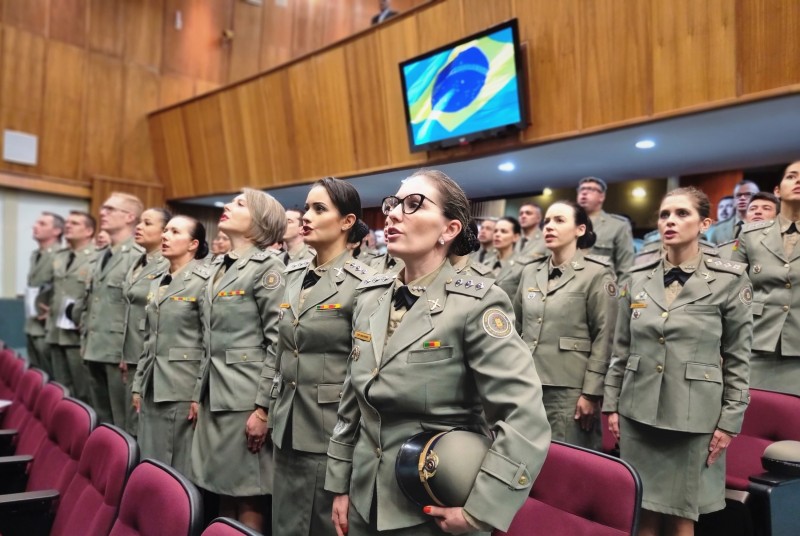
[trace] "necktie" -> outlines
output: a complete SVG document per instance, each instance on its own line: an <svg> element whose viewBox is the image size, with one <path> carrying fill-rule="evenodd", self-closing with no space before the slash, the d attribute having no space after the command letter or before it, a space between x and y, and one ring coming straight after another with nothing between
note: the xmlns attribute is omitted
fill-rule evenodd
<svg viewBox="0 0 800 536"><path fill-rule="evenodd" d="M69 254L68 262L66 266L66 270L68 271L73 263L75 259L75 253L71 251Z"/></svg>
<svg viewBox="0 0 800 536"><path fill-rule="evenodd" d="M394 304L394 309L398 310L402 308L410 309L418 299L418 296L412 294L407 285L403 285L396 290L393 298Z"/></svg>
<svg viewBox="0 0 800 536"><path fill-rule="evenodd" d="M303 280L302 285L302 289L306 289L314 286L320 278L321 276L314 271L310 269L306 274Z"/></svg>
<svg viewBox="0 0 800 536"><path fill-rule="evenodd" d="M162 287L169 286L172 281L172 277L170 274L166 274L162 279L160 285L158 286Z"/></svg>
<svg viewBox="0 0 800 536"><path fill-rule="evenodd" d="M108 247L103 257L101 264L101 270L105 268L108 262L112 256L112 252L110 247Z"/></svg>
<svg viewBox="0 0 800 536"><path fill-rule="evenodd" d="M486 250L484 249L483 248L480 252L479 257L479 263L483 263L485 259L486 254Z"/></svg>
<svg viewBox="0 0 800 536"><path fill-rule="evenodd" d="M223 262L226 271L230 269L231 265L232 266L236 259L235 259L229 255L225 255Z"/></svg>
<svg viewBox="0 0 800 536"><path fill-rule="evenodd" d="M41 258L41 251L37 250L35 255L34 258L34 264L38 264L38 263Z"/></svg>
<svg viewBox="0 0 800 536"><path fill-rule="evenodd" d="M740 220L740 221L735 224L734 237L734 238L738 238L739 235L742 229L743 224L744 222Z"/></svg>
<svg viewBox="0 0 800 536"><path fill-rule="evenodd" d="M524 248L528 240L527 237L523 237L520 241L519 251L522 251Z"/></svg>
<svg viewBox="0 0 800 536"><path fill-rule="evenodd" d="M685 272L679 268L673 268L664 274L664 283L665 287L671 285L674 281L678 281L682 287L686 282L692 274Z"/></svg>
<svg viewBox="0 0 800 536"><path fill-rule="evenodd" d="M554 268L549 274L548 280L550 280L558 278L562 275L562 271L558 268Z"/></svg>
<svg viewBox="0 0 800 536"><path fill-rule="evenodd" d="M285 252L283 259L284 265L288 265L290 261L290 256L288 251Z"/></svg>
<svg viewBox="0 0 800 536"><path fill-rule="evenodd" d="M786 234L792 234L800 232L797 228L795 222L792 222L788 228L786 232Z"/></svg>
<svg viewBox="0 0 800 536"><path fill-rule="evenodd" d="M147 258L147 254L143 254L140 259L139 264L138 262L137 266L145 267L147 264L148 263Z"/></svg>

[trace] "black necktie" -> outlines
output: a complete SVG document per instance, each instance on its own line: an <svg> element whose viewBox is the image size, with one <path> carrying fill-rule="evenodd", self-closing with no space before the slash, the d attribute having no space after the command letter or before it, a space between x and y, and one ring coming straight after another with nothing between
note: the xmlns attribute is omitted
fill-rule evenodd
<svg viewBox="0 0 800 536"><path fill-rule="evenodd" d="M402 308L410 309L418 299L418 296L412 294L407 285L403 285L396 290L393 298L394 304L394 309L398 310Z"/></svg>
<svg viewBox="0 0 800 536"><path fill-rule="evenodd" d="M75 259L75 254L72 250L69 254L68 262L66 266L66 270L68 271L73 263Z"/></svg>
<svg viewBox="0 0 800 536"><path fill-rule="evenodd" d="M147 258L147 254L143 254L137 266L146 267L147 263L148 263Z"/></svg>
<svg viewBox="0 0 800 536"><path fill-rule="evenodd" d="M692 274L685 272L679 268L673 268L664 274L664 286L667 287L675 281L679 282L682 287L686 282Z"/></svg>
<svg viewBox="0 0 800 536"><path fill-rule="evenodd" d="M290 256L288 251L285 252L283 259L284 265L288 265L290 261Z"/></svg>
<svg viewBox="0 0 800 536"><path fill-rule="evenodd" d="M486 254L486 250L484 249L483 248L480 252L479 257L479 263L483 263L485 259Z"/></svg>
<svg viewBox="0 0 800 536"><path fill-rule="evenodd" d="M108 247L103 257L101 264L101 270L105 268L108 262L112 256L112 252L110 247Z"/></svg>
<svg viewBox="0 0 800 536"><path fill-rule="evenodd" d="M739 235L742 229L743 223L745 223L741 220L735 224L734 238L738 238Z"/></svg>
<svg viewBox="0 0 800 536"><path fill-rule="evenodd" d="M41 258L41 251L37 250L35 255L34 258L34 265L38 264Z"/></svg>
<svg viewBox="0 0 800 536"><path fill-rule="evenodd" d="M230 269L231 265L232 266L236 259L232 257L229 255L225 255L223 262L226 271Z"/></svg>
<svg viewBox="0 0 800 536"><path fill-rule="evenodd" d="M172 281L172 277L170 274L166 274L162 279L160 285L159 284L160 287L169 286Z"/></svg>
<svg viewBox="0 0 800 536"><path fill-rule="evenodd" d="M549 274L548 280L556 279L562 275L562 271L558 268L554 268Z"/></svg>
<svg viewBox="0 0 800 536"><path fill-rule="evenodd" d="M303 280L302 285L302 289L306 289L314 286L320 278L321 276L314 271L310 269L306 274Z"/></svg>
<svg viewBox="0 0 800 536"><path fill-rule="evenodd" d="M523 237L520 241L520 244L519 251L522 251L524 248L528 240L527 237Z"/></svg>
<svg viewBox="0 0 800 536"><path fill-rule="evenodd" d="M786 234L792 234L800 232L797 228L795 222L792 222L788 228L786 232Z"/></svg>

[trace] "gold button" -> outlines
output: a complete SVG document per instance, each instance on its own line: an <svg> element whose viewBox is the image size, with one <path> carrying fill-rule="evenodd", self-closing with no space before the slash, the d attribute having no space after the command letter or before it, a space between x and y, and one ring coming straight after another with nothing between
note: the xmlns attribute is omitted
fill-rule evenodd
<svg viewBox="0 0 800 536"><path fill-rule="evenodd" d="M246 354L245 354L241 357L243 358L241 359L246 361L248 359Z"/></svg>
<svg viewBox="0 0 800 536"><path fill-rule="evenodd" d="M296 349L293 351L294 357L298 357L299 353L298 349Z"/></svg>
<svg viewBox="0 0 800 536"><path fill-rule="evenodd" d="M665 339L662 337L661 336L658 340L658 341L660 344L664 344L665 343Z"/></svg>
<svg viewBox="0 0 800 536"><path fill-rule="evenodd" d="M528 483L528 480L526 476L523 475L519 478L518 482L519 484L524 486L525 485Z"/></svg>
<svg viewBox="0 0 800 536"><path fill-rule="evenodd" d="M789 268L790 265L787 263L785 263L784 266L785 268Z"/></svg>
<svg viewBox="0 0 800 536"><path fill-rule="evenodd" d="M789 282L788 281L785 285L786 286L784 287L788 289L792 287L791 283Z"/></svg>
<svg viewBox="0 0 800 536"><path fill-rule="evenodd" d="M667 312L662 312L661 315L662 318L667 318L669 315L669 313Z"/></svg>
<svg viewBox="0 0 800 536"><path fill-rule="evenodd" d="M296 382L291 380L290 385L292 388L296 388Z"/></svg>
<svg viewBox="0 0 800 536"><path fill-rule="evenodd" d="M573 344L573 345L572 349L574 350L578 350L578 348L577 344Z"/></svg>
<svg viewBox="0 0 800 536"><path fill-rule="evenodd" d="M784 310L782 311L788 311L790 309L789 305L784 305L782 309Z"/></svg>
<svg viewBox="0 0 800 536"><path fill-rule="evenodd" d="M382 453L382 452L380 448L376 448L375 450L376 454L376 457L380 458Z"/></svg>
<svg viewBox="0 0 800 536"><path fill-rule="evenodd" d="M663 367L662 365L658 365L656 368L657 372L661 373L662 371L663 373Z"/></svg>
<svg viewBox="0 0 800 536"><path fill-rule="evenodd" d="M448 284L452 283L452 278L448 278L446 282L446 284Z"/></svg>
<svg viewBox="0 0 800 536"><path fill-rule="evenodd" d="M542 323L542 319L541 317L537 319L537 323L540 324Z"/></svg>
<svg viewBox="0 0 800 536"><path fill-rule="evenodd" d="M299 324L299 319L295 319L292 321L292 325L295 327L297 327Z"/></svg>
<svg viewBox="0 0 800 536"><path fill-rule="evenodd" d="M707 373L704 374L704 379L708 380L710 377L711 376Z"/></svg>
<svg viewBox="0 0 800 536"><path fill-rule="evenodd" d="M187 359L188 357L185 353L183 356L183 359Z"/></svg>

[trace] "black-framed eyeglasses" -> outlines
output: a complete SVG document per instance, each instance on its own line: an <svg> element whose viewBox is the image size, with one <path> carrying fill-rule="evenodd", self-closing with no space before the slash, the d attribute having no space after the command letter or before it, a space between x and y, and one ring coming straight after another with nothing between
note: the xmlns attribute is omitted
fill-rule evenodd
<svg viewBox="0 0 800 536"><path fill-rule="evenodd" d="M423 194L413 193L402 198L395 196L388 196L383 199L381 209L383 214L388 216L393 209L399 205L402 205L402 212L407 215L414 214L423 204L426 200L435 205L437 204Z"/></svg>

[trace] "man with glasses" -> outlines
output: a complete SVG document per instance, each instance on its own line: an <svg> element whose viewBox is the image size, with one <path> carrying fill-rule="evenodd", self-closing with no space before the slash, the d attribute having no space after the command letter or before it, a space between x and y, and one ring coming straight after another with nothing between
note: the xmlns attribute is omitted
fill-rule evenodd
<svg viewBox="0 0 800 536"><path fill-rule="evenodd" d="M109 233L110 245L97 252L97 258L87 295L74 306L72 314L73 320L85 318L84 326L85 338L83 358L89 370L91 402L101 422L109 422L121 427L125 426L126 410L130 402L127 397L121 369L124 326L126 315L126 302L123 296L123 281L131 266L140 260L145 250L134 243L133 236L135 227L143 210L142 202L135 196L123 193L113 193L100 208L100 229Z"/></svg>
<svg viewBox="0 0 800 536"><path fill-rule="evenodd" d="M627 277L626 272L633 265L634 253L632 230L629 220L619 215L606 213L603 209L607 188L607 184L602 179L595 177L585 177L579 181L577 192L577 203L588 213L593 225L593 230L596 236L596 241L589 253L607 257L612 264L618 281L622 281Z"/></svg>
<svg viewBox="0 0 800 536"><path fill-rule="evenodd" d="M743 180L735 186L733 195L735 204L735 212L734 216L726 220L720 221L711 226L706 234L707 239L711 242L717 244L722 244L738 237L745 222L747 210L751 197L755 194L759 192L759 187L754 182L747 180Z"/></svg>

